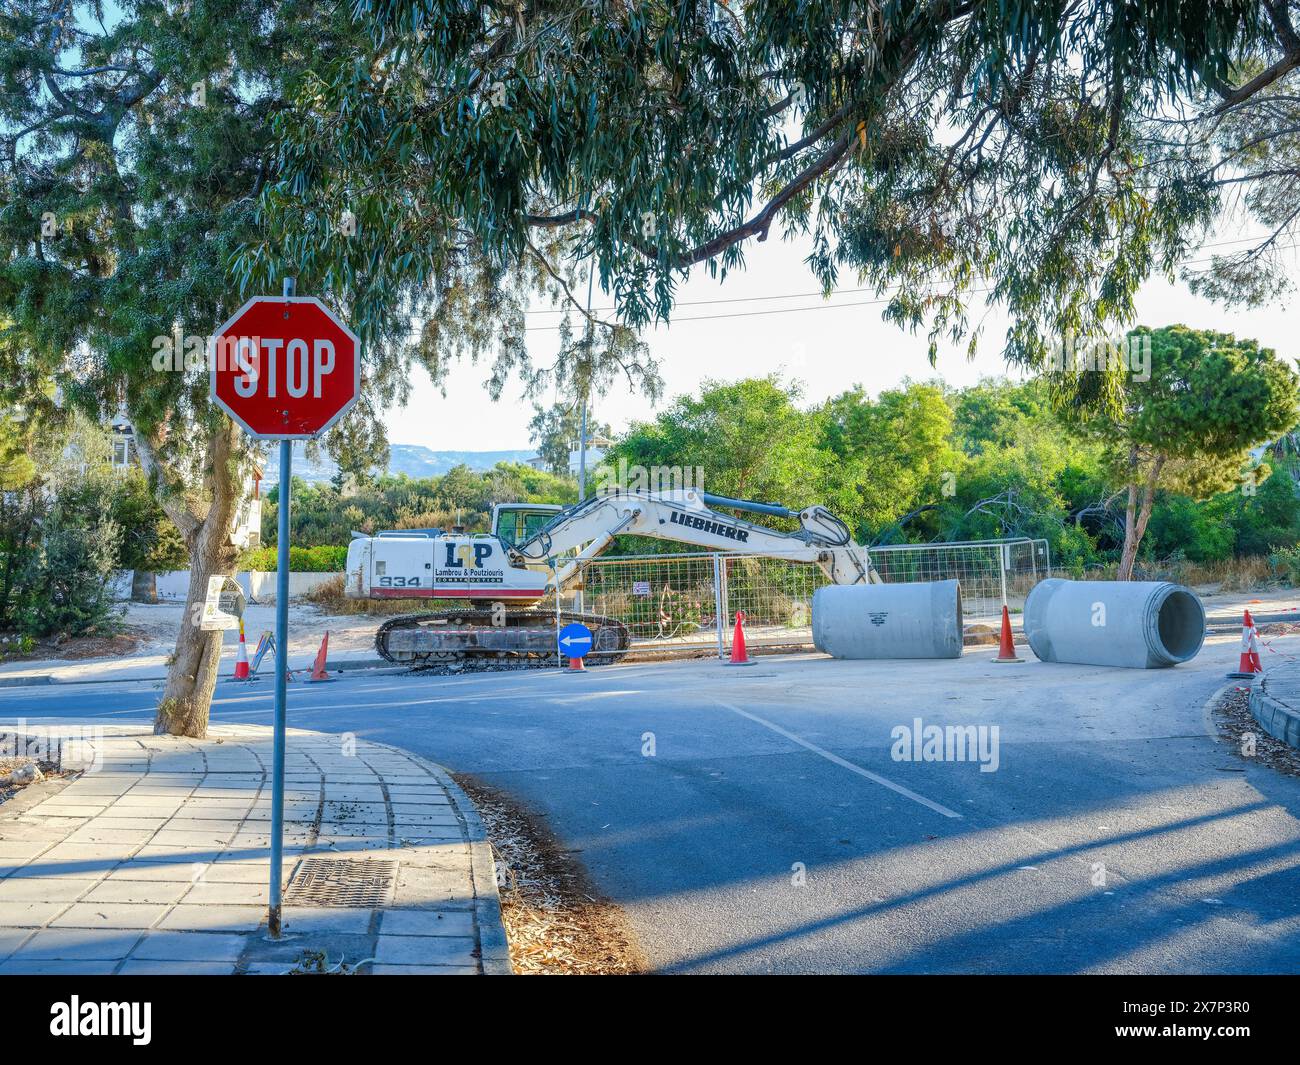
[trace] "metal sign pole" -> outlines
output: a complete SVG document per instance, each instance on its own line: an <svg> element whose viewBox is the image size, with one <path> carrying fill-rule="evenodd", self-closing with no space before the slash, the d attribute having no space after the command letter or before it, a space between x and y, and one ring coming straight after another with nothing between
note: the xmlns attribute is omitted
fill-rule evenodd
<svg viewBox="0 0 1300 1065"><path fill-rule="evenodd" d="M724 609L724 594L721 559L720 555L715 553L712 559L715 600L715 618L718 658L723 661L726 657L724 646L724 632L726 625L726 621Z"/></svg>
<svg viewBox="0 0 1300 1065"><path fill-rule="evenodd" d="M281 932L283 827L286 726L289 572L292 441L284 438L280 441L279 464L276 621L275 646L275 681L272 812L268 923L269 936L279 939ZM284 298L295 294L295 278L285 278L283 289Z"/></svg>

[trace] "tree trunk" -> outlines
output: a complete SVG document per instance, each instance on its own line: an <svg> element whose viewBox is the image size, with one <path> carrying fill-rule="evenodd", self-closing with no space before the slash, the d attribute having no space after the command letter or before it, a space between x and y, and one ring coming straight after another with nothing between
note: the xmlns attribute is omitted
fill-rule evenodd
<svg viewBox="0 0 1300 1065"><path fill-rule="evenodd" d="M1117 579L1124 581L1132 580L1137 552L1150 520L1158 477L1167 458L1162 455L1156 456L1141 488L1141 494L1139 498L1139 483L1137 479L1137 456L1135 448L1130 454L1130 468L1132 472L1132 479L1129 484L1125 518L1125 535Z"/></svg>
<svg viewBox="0 0 1300 1065"><path fill-rule="evenodd" d="M1116 579L1123 581L1131 581L1139 539L1136 533L1136 527L1138 452L1136 447L1130 447L1128 467L1129 471L1123 545Z"/></svg>
<svg viewBox="0 0 1300 1065"><path fill-rule="evenodd" d="M190 547L190 578L186 601L162 699L159 704L155 724L155 733L201 738L206 735L211 699L217 680L224 635L223 631L203 631L200 626L210 575L233 575L236 554L230 546L229 527L212 536L206 522L200 540Z"/></svg>
<svg viewBox="0 0 1300 1065"><path fill-rule="evenodd" d="M238 554L232 543L233 524L242 494L239 473L237 429L225 418L208 438L203 487L204 504L196 504L194 496L158 458L159 440L143 440L141 432L136 434L143 466L155 479L158 500L180 530L189 549L190 577L185 606L162 698L156 711L155 733L198 738L206 736L211 698L217 681L224 633L203 631L200 626L210 576L233 576Z"/></svg>

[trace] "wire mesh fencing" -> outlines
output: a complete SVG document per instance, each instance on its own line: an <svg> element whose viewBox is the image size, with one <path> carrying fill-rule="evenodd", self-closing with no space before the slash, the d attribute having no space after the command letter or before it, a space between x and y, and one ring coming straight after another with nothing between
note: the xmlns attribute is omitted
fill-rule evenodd
<svg viewBox="0 0 1300 1065"><path fill-rule="evenodd" d="M817 565L776 557L704 552L592 559L582 565L580 577L568 587L561 606L616 618L630 629L632 655L729 653L737 612L744 612L747 645L761 649L812 647L811 612L813 593L830 580ZM950 544L905 545L871 549L872 564L885 583L958 579L962 587L964 618L968 625L997 624L1003 602L1019 614L1028 591L1051 570L1047 541L1026 539Z"/></svg>
<svg viewBox="0 0 1300 1065"><path fill-rule="evenodd" d="M967 623L1000 623L1001 608L1005 603L1013 615L1021 613L1028 593L1037 582L1050 575L1050 555L1047 541L1039 539L1006 539L1000 540L883 546L871 549L872 565L885 583L958 580L961 586L963 617Z"/></svg>

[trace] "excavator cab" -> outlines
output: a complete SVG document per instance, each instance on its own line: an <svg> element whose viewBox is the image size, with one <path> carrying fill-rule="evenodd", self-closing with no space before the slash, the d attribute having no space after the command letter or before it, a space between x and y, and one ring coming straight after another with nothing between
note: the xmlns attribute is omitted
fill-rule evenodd
<svg viewBox="0 0 1300 1065"><path fill-rule="evenodd" d="M493 509L492 532L508 548L527 541L552 520L564 508L560 505L523 503L495 504Z"/></svg>

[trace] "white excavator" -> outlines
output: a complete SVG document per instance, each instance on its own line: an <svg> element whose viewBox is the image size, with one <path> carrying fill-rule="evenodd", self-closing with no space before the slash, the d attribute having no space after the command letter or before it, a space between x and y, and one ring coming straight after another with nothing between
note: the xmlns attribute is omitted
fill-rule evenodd
<svg viewBox="0 0 1300 1065"><path fill-rule="evenodd" d="M382 625L376 636L376 649L387 661L418 666L484 656L556 659L556 622L583 622L593 633L589 664L615 662L627 652L630 636L618 619L581 612L538 610L543 597L567 590L586 562L605 552L619 536L642 536L681 542L710 551L771 557L818 565L832 582L847 585L878 582L866 548L854 543L848 526L819 504L795 512L779 505L709 495L691 487L660 492L606 491L571 506L511 503L494 506L491 534L472 534L434 529L387 530L370 537L356 533L349 546L344 584L347 597L363 599L463 599L475 603L465 608L396 616ZM799 520L799 530L784 532L715 511L710 506Z"/></svg>

